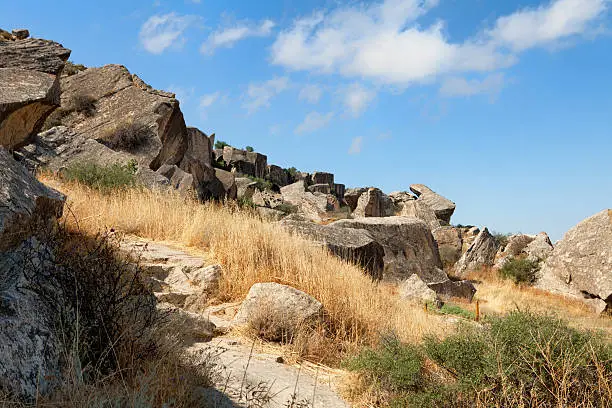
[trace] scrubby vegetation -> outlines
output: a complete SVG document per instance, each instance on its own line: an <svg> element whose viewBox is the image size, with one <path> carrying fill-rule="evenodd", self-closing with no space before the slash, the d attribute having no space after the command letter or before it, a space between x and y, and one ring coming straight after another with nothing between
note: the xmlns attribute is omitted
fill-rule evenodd
<svg viewBox="0 0 612 408"><path fill-rule="evenodd" d="M67 76L71 76L76 74L87 69L87 67L82 64L75 64L75 63L71 61L67 61L62 72Z"/></svg>
<svg viewBox="0 0 612 408"><path fill-rule="evenodd" d="M90 95L84 94L74 94L70 101L68 110L71 111L81 113L87 117L91 117L95 113L96 107L95 105L96 99Z"/></svg>
<svg viewBox="0 0 612 408"><path fill-rule="evenodd" d="M127 259L119 251L120 238L115 234L105 232L91 236L62 225L57 228L38 227L32 232L37 241L30 240L24 257L13 266L23 271L29 282L22 290L31 291L43 303L40 311L60 345L62 372L51 380L54 385L52 392L33 401L23 401L0 390L0 406L21 407L37 407L44 406L76 408L85 407L161 406L186 407L201 406L198 387L211 386L215 362L211 357L194 363L181 354L180 341L169 313L158 312L155 297L146 285L137 259Z"/></svg>
<svg viewBox="0 0 612 408"><path fill-rule="evenodd" d="M151 131L148 126L138 122L132 121L127 121L108 131L107 134L102 137L102 142L112 149L117 150L122 150L133 153L146 143L151 138Z"/></svg>
<svg viewBox="0 0 612 408"><path fill-rule="evenodd" d="M137 165L136 161L131 161L126 164L118 164L100 165L88 162L79 162L69 165L62 173L62 178L68 181L77 182L105 193L110 193L114 190L133 187L137 185L136 177Z"/></svg>
<svg viewBox="0 0 612 408"><path fill-rule="evenodd" d="M573 406L606 407L612 399L612 346L599 334L570 328L565 322L554 317L518 311L514 311L506 316L492 319L482 327L463 326L455 333L445 338L429 336L419 345L403 344L395 337L385 338L377 349L367 349L347 363L348 368L362 373L372 386L390 406L427 407L550 407Z"/></svg>
<svg viewBox="0 0 612 408"><path fill-rule="evenodd" d="M500 276L505 279L509 279L518 284L531 284L536 281L537 272L539 271L540 265L538 261L526 259L527 258L513 258L505 263L499 271Z"/></svg>
<svg viewBox="0 0 612 408"><path fill-rule="evenodd" d="M287 168L286 170L290 176L293 180L297 179L299 172L295 167L289 167L291 168Z"/></svg>
<svg viewBox="0 0 612 408"><path fill-rule="evenodd" d="M254 152L254 148L251 146L246 146L245 149L248 152Z"/></svg>
<svg viewBox="0 0 612 408"><path fill-rule="evenodd" d="M215 149L222 149L227 146L231 147L231 145L223 141L219 140L215 142Z"/></svg>
<svg viewBox="0 0 612 408"><path fill-rule="evenodd" d="M509 240L509 238L514 234L508 233L504 233L493 231L491 233L497 244L498 248L503 248L508 244Z"/></svg>
<svg viewBox="0 0 612 408"><path fill-rule="evenodd" d="M255 187L257 189L261 191L272 190L273 186L273 183L267 180L260 178L252 176L248 176L248 178L257 183Z"/></svg>

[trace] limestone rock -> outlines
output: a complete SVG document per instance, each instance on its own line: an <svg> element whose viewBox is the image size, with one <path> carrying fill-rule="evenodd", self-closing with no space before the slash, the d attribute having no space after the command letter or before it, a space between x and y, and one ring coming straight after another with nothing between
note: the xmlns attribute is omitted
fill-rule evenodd
<svg viewBox="0 0 612 408"><path fill-rule="evenodd" d="M309 185L308 190L313 193L317 192L325 194L331 194L331 188L329 184L314 184L310 186Z"/></svg>
<svg viewBox="0 0 612 408"><path fill-rule="evenodd" d="M374 188L370 188L365 192L358 199L357 205L353 213L355 217L382 217L394 215L394 210L392 207L392 202L380 189Z"/></svg>
<svg viewBox="0 0 612 408"><path fill-rule="evenodd" d="M351 229L343 228L332 225L321 225L307 221L285 220L280 223L285 229L326 246L335 255L350 262L356 263L363 267L373 279L380 280L382 276L384 265L384 249L379 243L375 241L371 234L365 230L359 229Z"/></svg>
<svg viewBox="0 0 612 408"><path fill-rule="evenodd" d="M432 289L415 274L400 284L399 289L399 295L401 299L407 300L418 303L431 303L436 305L440 303L440 301L435 291Z"/></svg>
<svg viewBox="0 0 612 408"><path fill-rule="evenodd" d="M72 52L56 42L39 39L29 38L16 41L8 41L0 42L0 68L14 68L50 74L54 76L58 76L62 70L71 53Z"/></svg>
<svg viewBox="0 0 612 408"><path fill-rule="evenodd" d="M350 188L345 190L344 197L344 201L353 212L357 207L358 201L362 194L368 190L367 188Z"/></svg>
<svg viewBox="0 0 612 408"><path fill-rule="evenodd" d="M279 340L286 336L290 336L296 327L314 323L322 317L323 307L321 303L309 295L292 287L275 283L257 283L251 287L232 323L237 326L246 325L256 326L269 325L267 329L272 332L267 335L274 340Z"/></svg>
<svg viewBox="0 0 612 408"><path fill-rule="evenodd" d="M216 179L210 184L208 188L210 192L212 197L232 200L237 198L237 188L234 174L230 172L223 170L215 168L214 170Z"/></svg>
<svg viewBox="0 0 612 408"><path fill-rule="evenodd" d="M28 237L33 233L29 227L31 224L43 225L54 222L63 212L64 196L40 183L7 153L4 149L0 148L0 387L28 399L34 398L38 393L43 394L49 391L52 386L52 378L57 378L60 368L61 343L54 335L41 313L42 305L34 293L23 289L29 284L23 265L27 264L30 272L43 271L50 260L49 250L35 239Z"/></svg>
<svg viewBox="0 0 612 408"><path fill-rule="evenodd" d="M273 183L275 185L279 187L284 187L290 183L290 176L287 170L275 165L268 165L267 168L266 179Z"/></svg>
<svg viewBox="0 0 612 408"><path fill-rule="evenodd" d="M248 178L242 177L236 177L235 180L237 188L237 199L243 199L252 200L254 194L258 191L256 187L257 183Z"/></svg>
<svg viewBox="0 0 612 408"><path fill-rule="evenodd" d="M163 165L155 172L165 177L169 180L170 185L175 189L179 191L184 192L192 191L193 187L193 176L180 169L177 165Z"/></svg>
<svg viewBox="0 0 612 408"><path fill-rule="evenodd" d="M267 170L267 156L262 154L239 149L229 146L225 146L223 150L223 159L226 163L228 165L238 173L263 179L265 178Z"/></svg>
<svg viewBox="0 0 612 408"><path fill-rule="evenodd" d="M513 235L509 237L508 242L506 246L503 250L504 255L516 256L523 252L526 247L536 238L529 235L522 234Z"/></svg>
<svg viewBox="0 0 612 408"><path fill-rule="evenodd" d="M27 143L28 139L39 131L50 112L59 104L60 98L59 82L55 76L41 72L14 68L0 68L0 109L0 146L11 149L16 149Z"/></svg>
<svg viewBox="0 0 612 408"><path fill-rule="evenodd" d="M22 166L13 159L4 149L0 147L0 251L7 250L16 245L29 236L27 227L30 223L56 219L62 215L65 198L62 194L45 186L39 182Z"/></svg>
<svg viewBox="0 0 612 408"><path fill-rule="evenodd" d="M428 204L424 202L416 200L410 200L404 202L400 204L401 208L398 215L405 216L414 217L422 220L427 223L432 231L440 227L441 224L435 213Z"/></svg>
<svg viewBox="0 0 612 408"><path fill-rule="evenodd" d="M469 272L487 266L493 266L496 253L498 249L498 245L494 237L489 232L487 228L484 228L478 235L472 244L457 263L455 266L455 274L458 276L464 276Z"/></svg>
<svg viewBox="0 0 612 408"><path fill-rule="evenodd" d="M448 279L438 282L429 283L428 286L444 299L459 298L463 298L471 302L476 292L476 289L472 283L466 280L459 281L455 281Z"/></svg>
<svg viewBox="0 0 612 408"><path fill-rule="evenodd" d="M255 208L257 212L258 212L262 219L273 222L275 221L279 221L286 217L287 214L285 212L266 207L259 206Z"/></svg>
<svg viewBox="0 0 612 408"><path fill-rule="evenodd" d="M298 212L306 216L311 220L320 221L327 217L326 213L339 207L337 200L334 202L330 202L332 196L320 193L313 193L306 191L306 182L302 180L281 188L281 194L284 202L297 207Z"/></svg>
<svg viewBox="0 0 612 408"><path fill-rule="evenodd" d="M343 201L346 189L345 185L344 184L340 184L334 183L332 191L335 196L341 201Z"/></svg>
<svg viewBox="0 0 612 408"><path fill-rule="evenodd" d="M580 299L591 306L599 312L612 308L612 209L607 209L584 220L568 231L562 240L558 242L544 264L540 272L540 277L536 285L542 289Z"/></svg>
<svg viewBox="0 0 612 408"><path fill-rule="evenodd" d="M157 308L164 316L165 328L171 333L177 336L180 340L183 346L189 346L195 343L199 343L208 342L212 340L215 334L216 326L207 318L198 313L186 311L170 303L158 303Z"/></svg>
<svg viewBox="0 0 612 408"><path fill-rule="evenodd" d="M440 257L445 268L450 268L462 257L462 246L463 242L460 230L454 227L446 226L437 228L432 231L433 236L437 244L440 255Z"/></svg>
<svg viewBox="0 0 612 408"><path fill-rule="evenodd" d="M549 237L545 232L540 232L535 238L532 242L528 244L524 251L528 256L539 261L543 261L547 259L554 250L552 243Z"/></svg>
<svg viewBox="0 0 612 408"><path fill-rule="evenodd" d="M414 218L394 216L395 217L375 217L339 220L329 225L337 227L367 230L375 240L383 246L385 253L384 259L385 267L383 274L384 279L390 281L402 281L416 273L425 283L442 281L447 278L446 274L439 269L442 265L433 237L429 228L423 221Z"/></svg>
<svg viewBox="0 0 612 408"><path fill-rule="evenodd" d="M330 186L330 189L333 188L334 182L334 175L330 173L322 172L314 172L311 176L311 183L316 185L317 184L326 184Z"/></svg>
<svg viewBox="0 0 612 408"><path fill-rule="evenodd" d="M17 39L15 40L22 40L27 39L30 35L29 30L25 29L13 29L12 32L13 36Z"/></svg>
<svg viewBox="0 0 612 408"><path fill-rule="evenodd" d="M455 203L436 193L427 186L420 184L414 184L410 186L410 190L418 196L418 200L423 202L433 209L438 219L448 225L456 207Z"/></svg>
<svg viewBox="0 0 612 408"><path fill-rule="evenodd" d="M258 206L273 209L283 204L284 203L282 195L268 190L260 191L262 190L256 190L252 198L253 203Z"/></svg>

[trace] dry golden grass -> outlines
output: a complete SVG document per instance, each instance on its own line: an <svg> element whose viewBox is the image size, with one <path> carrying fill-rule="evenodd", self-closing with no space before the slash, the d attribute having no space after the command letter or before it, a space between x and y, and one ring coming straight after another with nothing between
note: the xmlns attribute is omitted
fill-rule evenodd
<svg viewBox="0 0 612 408"><path fill-rule="evenodd" d="M231 205L202 204L175 194L131 189L104 194L77 184L66 184L50 176L43 175L40 180L68 195L68 210L64 212L66 222L92 234L105 229L113 229L153 240L170 241L208 251L213 259L223 265L224 271L220 291L224 301L242 300L254 283L275 281L293 286L310 294L322 302L329 317L329 337L350 345L376 342L381 333L394 330L403 341L417 341L426 333L441 334L448 331L449 326L442 317L429 314L392 296L389 288L374 284L360 269L329 254L326 249L314 246L297 237L293 237L276 225L265 222L252 212L241 210Z"/></svg>

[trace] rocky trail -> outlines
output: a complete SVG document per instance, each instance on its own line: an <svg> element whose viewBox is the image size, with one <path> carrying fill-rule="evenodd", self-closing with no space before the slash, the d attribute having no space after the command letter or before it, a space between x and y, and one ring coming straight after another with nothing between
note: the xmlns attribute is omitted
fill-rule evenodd
<svg viewBox="0 0 612 408"><path fill-rule="evenodd" d="M202 390L207 401L212 401L212 407L298 407L302 408L345 407L349 406L337 392L337 382L342 375L342 371L304 361L294 364L286 364L279 346L241 337L232 332L232 320L241 303L230 303L204 307L198 303L206 301L207 294L217 283L221 268L213 263L202 253L190 253L169 243L162 243L130 237L123 241L122 248L132 256L139 258L147 277L154 283L155 293L162 308L179 308L185 319L184 330L192 332L191 340L186 346L186 351L197 361L205 360L213 367L215 388Z"/></svg>

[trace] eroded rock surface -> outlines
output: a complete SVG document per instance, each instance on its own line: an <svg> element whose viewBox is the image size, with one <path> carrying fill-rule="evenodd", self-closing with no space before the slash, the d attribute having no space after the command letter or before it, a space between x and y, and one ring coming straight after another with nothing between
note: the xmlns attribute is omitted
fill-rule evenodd
<svg viewBox="0 0 612 408"><path fill-rule="evenodd" d="M422 184L414 184L410 186L410 190L418 196L418 200L428 205L435 213L438 219L448 225L456 207L455 203L436 193L428 187Z"/></svg>
<svg viewBox="0 0 612 408"><path fill-rule="evenodd" d="M494 237L490 234L487 228L483 228L474 241L456 264L455 267L455 275L462 277L466 275L471 271L477 270L483 267L488 267L493 266L498 246L497 242Z"/></svg>

